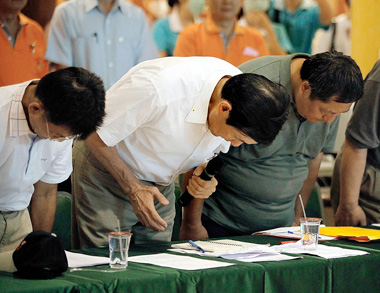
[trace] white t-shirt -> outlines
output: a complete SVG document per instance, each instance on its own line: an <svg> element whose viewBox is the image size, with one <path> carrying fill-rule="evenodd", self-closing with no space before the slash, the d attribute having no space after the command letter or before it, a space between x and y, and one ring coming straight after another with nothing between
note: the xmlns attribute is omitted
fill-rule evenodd
<svg viewBox="0 0 380 293"><path fill-rule="evenodd" d="M21 100L26 88L32 82L30 81L19 84L5 87L0 87L0 211L19 211L25 209L29 205L31 197L34 191L34 184L41 180L46 183L52 184L56 184L63 181L68 178L72 171L72 140L61 142L54 142L47 139L41 139L30 131L21 104Z"/></svg>
<svg viewBox="0 0 380 293"><path fill-rule="evenodd" d="M216 153L228 151L230 143L219 137L212 135L208 128L207 120L209 103L213 90L223 76L242 74L240 70L227 62L213 57L169 57L144 62L134 67L115 84L106 94L106 117L103 125L97 132L102 140L109 146L116 146L120 156L139 179L154 182L160 185L167 185L173 182L177 175L187 171L210 160Z"/></svg>

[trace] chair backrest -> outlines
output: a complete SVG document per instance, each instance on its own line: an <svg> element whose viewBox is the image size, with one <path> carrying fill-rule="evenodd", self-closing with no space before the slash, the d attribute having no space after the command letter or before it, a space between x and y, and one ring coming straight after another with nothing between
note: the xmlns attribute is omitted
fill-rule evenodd
<svg viewBox="0 0 380 293"><path fill-rule="evenodd" d="M60 240L65 250L71 250L71 194L66 192L58 191L57 204L55 219L52 231L52 233L56 234Z"/></svg>

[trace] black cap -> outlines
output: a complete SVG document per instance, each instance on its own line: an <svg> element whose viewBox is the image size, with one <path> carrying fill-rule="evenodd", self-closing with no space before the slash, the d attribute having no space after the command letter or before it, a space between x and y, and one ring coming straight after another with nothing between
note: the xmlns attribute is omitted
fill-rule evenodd
<svg viewBox="0 0 380 293"><path fill-rule="evenodd" d="M67 270L68 264L65 252L58 238L54 235L50 233L42 231L33 231L25 237L13 254L13 260L17 271L15 275L22 278L33 279L50 279L60 275Z"/></svg>

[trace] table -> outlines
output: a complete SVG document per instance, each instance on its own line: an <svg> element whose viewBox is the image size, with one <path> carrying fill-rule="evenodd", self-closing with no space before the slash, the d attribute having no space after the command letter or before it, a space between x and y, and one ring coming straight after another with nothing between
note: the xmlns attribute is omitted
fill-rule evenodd
<svg viewBox="0 0 380 293"><path fill-rule="evenodd" d="M355 248L371 252L367 255L328 260L319 257L304 255L302 259L278 262L248 263L212 258L210 259L236 263L236 265L205 270L187 271L130 262L127 270L114 273L108 273L97 271L66 271L63 276L50 280L30 280L16 279L11 273L0 272L0 292L142 292L182 292L186 293L195 292L237 292L241 293L250 292L293 292L367 292L380 292L380 242L360 243L344 240L337 240L335 241L324 241L323 244L349 248ZM152 246L130 246L130 256L166 252L170 244L150 245ZM248 236L232 237L232 239L263 244L268 243L275 245L286 239L259 235ZM80 250L86 254L108 256L108 250L100 248ZM92 267L96 270L107 269L108 266Z"/></svg>

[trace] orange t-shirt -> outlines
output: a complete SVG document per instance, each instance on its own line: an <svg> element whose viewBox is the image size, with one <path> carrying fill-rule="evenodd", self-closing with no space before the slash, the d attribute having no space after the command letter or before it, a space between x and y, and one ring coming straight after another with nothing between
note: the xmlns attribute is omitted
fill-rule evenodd
<svg viewBox="0 0 380 293"><path fill-rule="evenodd" d="M260 32L252 28L235 25L235 34L228 44L227 52L225 49L222 37L220 35L221 31L211 18L209 14L204 22L193 24L187 27L179 34L174 52L174 56L210 56L222 59L236 66L237 66L251 59L270 54L265 40Z"/></svg>
<svg viewBox="0 0 380 293"><path fill-rule="evenodd" d="M46 42L43 30L39 24L24 15L19 13L20 21L23 26L16 39L15 47L13 47L6 34L3 28L0 27L0 86L4 86L19 83L33 79L39 79L48 73L48 62L44 58L46 47Z"/></svg>

